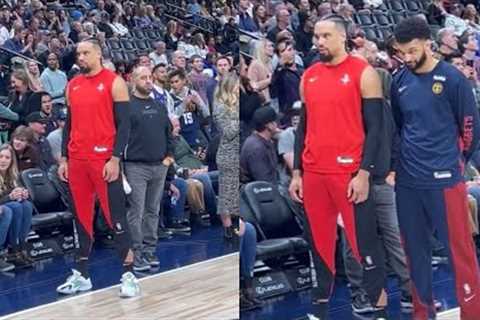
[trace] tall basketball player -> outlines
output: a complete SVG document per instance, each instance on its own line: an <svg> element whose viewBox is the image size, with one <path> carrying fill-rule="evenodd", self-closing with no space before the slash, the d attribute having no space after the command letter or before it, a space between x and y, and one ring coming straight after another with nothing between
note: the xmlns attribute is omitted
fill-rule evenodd
<svg viewBox="0 0 480 320"><path fill-rule="evenodd" d="M297 131L293 177L290 187L290 193L293 199L304 204L313 242L312 249L318 285L313 292L313 313L308 315L309 319L326 319L327 305L332 291L335 272L335 247L337 231L337 219L340 212L344 224L344 229L357 261L363 265L363 285L374 305L383 313L386 305L384 252L376 229L375 205L370 195L372 175L377 166L381 166L377 159L381 136L385 136L383 131L382 120L383 97L380 80L376 71L363 60L348 54L346 50L346 23L341 17L335 15L327 17L316 23L314 33L321 61L307 69L302 78L300 91L304 102L302 119Z"/></svg>
<svg viewBox="0 0 480 320"><path fill-rule="evenodd" d="M125 195L123 188L119 163L128 141L129 129L129 97L126 82L114 73L102 67L101 59L102 57L101 48L96 40L88 40L78 43L77 52L77 61L82 73L69 82L66 92L68 107L68 118L63 133L62 159L58 171L60 178L69 184L78 235L79 249L76 259L76 268L66 282L57 288L58 293L72 294L82 291L90 290L92 286L88 270L88 260L92 245L93 235L93 218L95 197L99 199L103 213L108 224L115 232L116 248L123 264L123 275L121 279L120 297L130 297L138 295L140 291L138 282L132 272L133 258L132 245L126 218Z"/></svg>

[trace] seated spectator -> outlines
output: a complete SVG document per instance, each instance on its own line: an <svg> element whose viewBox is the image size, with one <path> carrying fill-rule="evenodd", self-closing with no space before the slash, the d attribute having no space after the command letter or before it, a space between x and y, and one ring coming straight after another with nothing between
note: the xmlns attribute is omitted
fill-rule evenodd
<svg viewBox="0 0 480 320"><path fill-rule="evenodd" d="M151 59L154 66L158 65L159 63L168 64L168 61L166 53L166 46L165 42L161 41L159 41L155 43L155 51L152 52L148 55L150 59Z"/></svg>
<svg viewBox="0 0 480 320"><path fill-rule="evenodd" d="M19 122L24 123L26 116L31 113L36 111L40 111L41 107L40 96L32 90L30 81L27 72L23 69L17 69L11 73L11 86L14 91L13 95L11 95L10 100L11 110L19 115Z"/></svg>
<svg viewBox="0 0 480 320"><path fill-rule="evenodd" d="M151 95L152 98L156 100L167 108L168 114L170 118L175 116L174 106L174 102L172 97L166 88L168 85L168 80L167 65L162 63L155 65L152 71L153 83L153 89Z"/></svg>
<svg viewBox="0 0 480 320"><path fill-rule="evenodd" d="M444 26L445 20L445 18L448 14L444 7L443 8L443 4L442 0L434 0L428 5L427 10L427 20L429 24L435 26L440 27Z"/></svg>
<svg viewBox="0 0 480 320"><path fill-rule="evenodd" d="M46 172L47 172L51 166L57 164L53 157L51 147L48 141L45 136L46 132L46 120L42 116L40 112L34 112L27 116L26 121L29 127L33 130L34 136L34 145L39 152L40 156L40 168Z"/></svg>
<svg viewBox="0 0 480 320"><path fill-rule="evenodd" d="M295 140L295 133L297 128L300 121L300 110L301 106L299 101L295 107L292 115L291 122L291 126L282 131L279 135L278 144L278 153L281 159L280 185L287 190L290 184L292 174L293 170L294 148Z"/></svg>
<svg viewBox="0 0 480 320"><path fill-rule="evenodd" d="M254 271L254 267L256 259L256 254L257 236L255 228L250 222L244 222L241 218L239 221L239 228L236 232L240 239L240 294L240 310L248 310L261 307L263 303L255 297L255 290L253 285Z"/></svg>
<svg viewBox="0 0 480 320"><path fill-rule="evenodd" d="M164 37L166 45L167 50L172 50L176 51L178 48L177 24L177 22L173 20L171 20L167 23L166 28L166 33Z"/></svg>
<svg viewBox="0 0 480 320"><path fill-rule="evenodd" d="M42 91L43 89L42 84L40 78L40 71L37 63L32 61L27 61L25 64L25 68L29 77L32 91L37 92Z"/></svg>
<svg viewBox="0 0 480 320"><path fill-rule="evenodd" d="M461 17L463 13L464 7L461 3L457 3L452 5L450 9L450 14L447 14L445 21L445 27L447 28L451 28L453 29L456 36L461 36L464 31L469 27L467 22L461 18Z"/></svg>
<svg viewBox="0 0 480 320"><path fill-rule="evenodd" d="M39 93L41 97L41 108L40 113L41 115L45 121L46 125L45 129L46 131L45 136L46 136L53 131L58 128L57 121L56 123L56 118L53 111L53 105L52 103L53 101L51 97L47 92L42 92L44 93Z"/></svg>
<svg viewBox="0 0 480 320"><path fill-rule="evenodd" d="M61 109L56 119L56 123L57 129L54 130L47 135L47 139L50 145L52 153L53 158L58 162L60 161L61 155L62 140L63 130L65 126L67 117L66 109Z"/></svg>
<svg viewBox="0 0 480 320"><path fill-rule="evenodd" d="M11 139L11 144L13 149L16 156L16 160L18 168L20 172L32 168L41 168L41 162L40 153L35 144L35 138L33 130L30 128L22 125L17 127L13 133Z"/></svg>
<svg viewBox="0 0 480 320"><path fill-rule="evenodd" d="M275 145L273 138L278 132L277 121L277 115L274 109L270 107L261 107L256 110L253 116L253 122L255 126L255 131L247 138L242 147L240 157L240 178L242 183L247 183L253 181L267 181L277 186L279 182L279 177L277 169L278 163L278 159Z"/></svg>
<svg viewBox="0 0 480 320"><path fill-rule="evenodd" d="M263 102L262 96L256 91L252 89L250 82L250 78L248 75L248 67L243 56L240 59L240 113L239 117L240 121L240 145L243 145L244 142L254 129L254 126L252 122L253 115L256 109L262 106Z"/></svg>
<svg viewBox="0 0 480 320"><path fill-rule="evenodd" d="M40 81L42 82L42 87L49 93L53 100L53 103L58 103L65 104L65 88L67 85L67 76L64 72L59 69L60 65L58 61L58 56L54 53L50 53L47 60L48 66L42 73L40 77Z"/></svg>
<svg viewBox="0 0 480 320"><path fill-rule="evenodd" d="M198 55L194 55L191 59L191 71L188 75L188 79L192 87L192 89L199 93L200 96L204 102L208 102L207 93L207 86L210 79L204 72L204 62L202 57Z"/></svg>
<svg viewBox="0 0 480 320"><path fill-rule="evenodd" d="M208 52L208 48L205 41L204 36L202 33L198 32L193 36L192 40L193 50L194 54L190 57L188 58L191 58L196 55L197 55L205 59Z"/></svg>
<svg viewBox="0 0 480 320"><path fill-rule="evenodd" d="M12 219L12 213L11 209L7 207L2 205L0 208L0 272L7 272L11 271L15 269L15 265L7 262L6 259L6 255L7 251L5 250L4 245L5 245L10 228ZM3 160L1 153L0 154L0 167Z"/></svg>
<svg viewBox="0 0 480 320"><path fill-rule="evenodd" d="M289 123L290 121L290 114L294 102L300 100L299 88L301 76L303 72L303 68L295 62L295 51L293 42L287 39L284 39L277 43L276 49L279 57L279 65L275 70L271 82L271 90L272 96L278 98L279 107L279 111L282 115L282 124Z"/></svg>
<svg viewBox="0 0 480 320"><path fill-rule="evenodd" d="M138 6L134 18L135 27L140 28L149 28L153 27L151 19L147 16L145 6Z"/></svg>
<svg viewBox="0 0 480 320"><path fill-rule="evenodd" d="M187 86L187 80L184 71L180 70L174 70L169 75L169 79L172 90L170 92L174 101L174 113L178 116L181 123L181 134L192 148L197 149L201 148L203 149L207 146L208 142L204 132L202 132L205 121L210 115L210 113L207 105L202 99L198 93Z"/></svg>
<svg viewBox="0 0 480 320"><path fill-rule="evenodd" d="M174 145L175 149L174 156L178 174L186 179L190 178L201 181L203 185L206 208L211 217L215 217L217 209L215 193L213 187L212 180L218 181L218 171L208 172L207 168L202 161L205 157L205 153L203 148L196 152L192 149L186 141L180 134L180 122L176 117L171 119L173 129L172 134L174 138Z"/></svg>
<svg viewBox="0 0 480 320"><path fill-rule="evenodd" d="M173 68L178 69L185 71L187 66L186 63L186 56L184 51L180 50L177 50L173 52L172 56L172 60Z"/></svg>
<svg viewBox="0 0 480 320"><path fill-rule="evenodd" d="M111 21L109 25L113 33L113 36L122 37L128 34L129 33L129 29L121 23L121 14L117 12L111 16Z"/></svg>
<svg viewBox="0 0 480 320"><path fill-rule="evenodd" d="M19 178L15 155L10 145L6 144L0 146L0 175L1 179L0 188L0 204L9 208L12 212L12 219L8 237L8 241L14 258L13 262L15 266L31 266L33 261L28 255L26 251L26 238L31 230L33 207L32 203L28 201L29 195L28 190L22 187Z"/></svg>

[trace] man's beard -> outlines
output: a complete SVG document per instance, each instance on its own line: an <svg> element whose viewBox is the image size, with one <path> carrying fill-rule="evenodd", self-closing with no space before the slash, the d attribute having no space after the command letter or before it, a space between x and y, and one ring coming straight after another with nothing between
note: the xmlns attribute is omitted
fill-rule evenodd
<svg viewBox="0 0 480 320"><path fill-rule="evenodd" d="M319 53L319 60L322 62L329 62L333 60L333 55L332 55L329 53L323 54L319 52L318 55Z"/></svg>
<svg viewBox="0 0 480 320"><path fill-rule="evenodd" d="M142 88L144 87L138 87L137 85L136 90L136 91L142 95L146 96L150 95L150 94L152 91L152 89Z"/></svg>
<svg viewBox="0 0 480 320"><path fill-rule="evenodd" d="M84 74L88 74L91 70L92 69L86 66L84 67L79 66L80 70L80 72Z"/></svg>
<svg viewBox="0 0 480 320"><path fill-rule="evenodd" d="M424 51L420 59L416 62L414 66L413 65L412 67L408 64L405 65L412 71L415 71L419 69L425 64L427 57L426 53Z"/></svg>

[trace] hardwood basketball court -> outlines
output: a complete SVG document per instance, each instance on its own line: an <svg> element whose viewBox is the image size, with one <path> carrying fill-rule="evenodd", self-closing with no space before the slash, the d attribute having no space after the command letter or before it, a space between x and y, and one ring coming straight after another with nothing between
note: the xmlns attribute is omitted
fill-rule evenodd
<svg viewBox="0 0 480 320"><path fill-rule="evenodd" d="M0 318L2 320L49 319L47 320L74 319L141 319L164 319L227 320L239 318L239 253L232 254L204 261L140 279L142 295L136 298L124 299L118 297L119 285L114 286L64 299L48 304L22 311Z"/></svg>

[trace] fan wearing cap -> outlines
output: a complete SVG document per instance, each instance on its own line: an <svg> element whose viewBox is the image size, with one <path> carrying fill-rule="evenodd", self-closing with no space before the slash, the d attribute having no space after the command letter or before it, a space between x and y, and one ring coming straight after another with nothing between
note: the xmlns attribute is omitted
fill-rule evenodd
<svg viewBox="0 0 480 320"><path fill-rule="evenodd" d="M54 130L47 135L47 139L51 147L52 155L57 162L59 162L61 158L62 137L67 117L67 112L65 108L62 108L58 113L56 120L57 129Z"/></svg>
<svg viewBox="0 0 480 320"><path fill-rule="evenodd" d="M46 127L48 119L42 116L41 112L33 112L28 115L25 119L26 124L33 130L34 134L34 145L40 153L40 159L41 157L40 165L41 169L47 171L52 165L56 164L56 162L52 155L51 147L48 141L45 136L46 132Z"/></svg>
<svg viewBox="0 0 480 320"><path fill-rule="evenodd" d="M273 139L280 131L277 126L277 114L273 108L269 107L260 107L254 113L252 121L255 127L255 131L246 139L242 147L240 157L240 169L242 182L246 183L253 181L266 181L276 185L279 183L279 176L277 171L278 159L275 144Z"/></svg>

